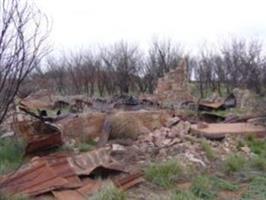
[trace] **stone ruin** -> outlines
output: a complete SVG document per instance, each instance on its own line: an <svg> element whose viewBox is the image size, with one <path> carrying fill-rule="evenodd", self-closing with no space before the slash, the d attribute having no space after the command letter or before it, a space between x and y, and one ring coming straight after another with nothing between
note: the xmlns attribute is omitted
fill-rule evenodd
<svg viewBox="0 0 266 200"><path fill-rule="evenodd" d="M193 96L191 95L188 83L188 79L187 62L184 58L176 69L172 69L161 78L158 79L158 82L157 87L154 93L158 100L162 102L179 103L181 103L187 101L193 101Z"/></svg>

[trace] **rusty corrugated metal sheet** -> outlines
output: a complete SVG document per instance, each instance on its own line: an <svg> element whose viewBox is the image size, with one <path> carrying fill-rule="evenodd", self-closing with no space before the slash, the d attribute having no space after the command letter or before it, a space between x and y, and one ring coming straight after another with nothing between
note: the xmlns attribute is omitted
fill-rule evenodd
<svg viewBox="0 0 266 200"><path fill-rule="evenodd" d="M66 156L58 156L54 155L54 158L50 157L51 158L42 158L47 160L49 164L49 165L59 178L60 177L65 178L68 182L69 184L64 185L64 188L77 188L82 186L82 183L80 179L75 173L73 169L69 164Z"/></svg>
<svg viewBox="0 0 266 200"><path fill-rule="evenodd" d="M101 186L102 182L89 179L84 185L81 181L78 175L90 175L96 168L101 167L109 170L120 171L118 172L124 171L124 167L118 162L111 158L109 148L102 148L89 152L74 156L70 156L59 154L52 155L34 159L30 162L14 173L12 173L0 178L0 191L7 192L11 194L25 194L31 197L56 190L75 189L81 194L86 195L96 192ZM55 193L60 196L62 193ZM74 191L73 195L76 195Z"/></svg>
<svg viewBox="0 0 266 200"><path fill-rule="evenodd" d="M212 102L203 101L199 103L200 108L201 107L205 107L213 109L218 109L222 107L224 103L224 101Z"/></svg>
<svg viewBox="0 0 266 200"><path fill-rule="evenodd" d="M90 175L91 172L95 169L99 167L103 167L107 169L123 172L121 171L125 171L125 167L123 166L118 162L111 158L110 153L110 149L108 148L100 148L102 149L98 149L85 153L73 157L69 157L68 160L70 165L74 170L77 175Z"/></svg>
<svg viewBox="0 0 266 200"><path fill-rule="evenodd" d="M11 194L18 194L22 193L27 195L32 196L44 193L61 187L69 183L66 179L59 177L56 176L56 174L49 166L46 161L41 161L39 162L35 162L31 167L27 167L24 169L17 171L16 173L10 174L3 178L0 183L0 188L5 192L7 192Z"/></svg>
<svg viewBox="0 0 266 200"><path fill-rule="evenodd" d="M136 185L141 183L144 182L143 173L144 172L135 172L137 173L130 174L125 177L119 179L114 181L114 184L119 188L122 190L126 190L130 188L135 186Z"/></svg>

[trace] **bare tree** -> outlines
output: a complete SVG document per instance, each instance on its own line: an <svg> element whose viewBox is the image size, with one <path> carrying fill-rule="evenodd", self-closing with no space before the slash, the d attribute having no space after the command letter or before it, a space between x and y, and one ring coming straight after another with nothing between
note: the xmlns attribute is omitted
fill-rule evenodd
<svg viewBox="0 0 266 200"><path fill-rule="evenodd" d="M2 0L0 7L0 123L3 121L9 107L18 91L19 88L22 82L40 61L45 52L42 45L47 37L47 32L43 30L41 26L43 22L44 16L36 7L28 1L24 0Z"/></svg>

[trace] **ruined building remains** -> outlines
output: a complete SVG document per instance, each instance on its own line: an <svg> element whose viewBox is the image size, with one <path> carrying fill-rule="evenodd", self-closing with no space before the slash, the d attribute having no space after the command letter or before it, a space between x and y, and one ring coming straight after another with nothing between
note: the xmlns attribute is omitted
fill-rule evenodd
<svg viewBox="0 0 266 200"><path fill-rule="evenodd" d="M185 101L189 101L193 100L193 96L191 95L190 90L188 84L188 80L187 63L186 59L183 59L180 64L176 69L172 69L161 78L159 78L156 90L155 89L155 94L158 100L163 102L167 101L168 102L172 102L180 103Z"/></svg>

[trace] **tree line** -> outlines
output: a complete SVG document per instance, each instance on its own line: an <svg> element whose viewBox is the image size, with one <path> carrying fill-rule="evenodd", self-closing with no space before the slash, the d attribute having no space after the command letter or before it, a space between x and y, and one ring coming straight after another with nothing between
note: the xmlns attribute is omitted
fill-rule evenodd
<svg viewBox="0 0 266 200"><path fill-rule="evenodd" d="M85 50L75 54L71 54L48 58L46 67L42 69L38 68L32 75L29 80L39 84L43 88L52 89L62 94L86 94L89 96L99 95L100 96L120 94L129 94L152 93L156 87L158 79L170 70L176 68L181 60L185 57L188 59L188 71L190 82L194 84L200 92L200 97L205 97L209 91L216 91L221 94L224 92L230 93L234 87L248 88L259 94L263 94L265 90L266 72L266 55L263 48L263 43L258 40L232 39L214 48L204 48L196 55L190 55L181 45L170 40L154 40L151 44L147 52L145 52L136 45L123 41L118 42L113 45L108 46L97 49Z"/></svg>

